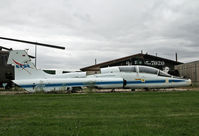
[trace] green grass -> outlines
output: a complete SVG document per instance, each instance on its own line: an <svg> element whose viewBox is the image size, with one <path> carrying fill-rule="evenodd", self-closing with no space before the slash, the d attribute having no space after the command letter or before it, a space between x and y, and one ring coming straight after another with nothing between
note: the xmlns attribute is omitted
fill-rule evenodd
<svg viewBox="0 0 199 136"><path fill-rule="evenodd" d="M76 136L130 136L128 135L137 136L199 136L199 91L188 91L186 92L142 92L120 93L105 93L73 94L45 94L13 95L8 95L0 96L0 136Z"/></svg>

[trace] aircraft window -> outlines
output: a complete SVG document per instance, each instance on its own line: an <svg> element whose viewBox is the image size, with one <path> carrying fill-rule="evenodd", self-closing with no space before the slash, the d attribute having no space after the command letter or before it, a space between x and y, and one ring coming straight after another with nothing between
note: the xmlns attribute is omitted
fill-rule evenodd
<svg viewBox="0 0 199 136"><path fill-rule="evenodd" d="M122 72L136 72L136 67L119 67L121 73Z"/></svg>
<svg viewBox="0 0 199 136"><path fill-rule="evenodd" d="M147 67L139 67L139 72L142 73L156 74L158 73L158 69Z"/></svg>
<svg viewBox="0 0 199 136"><path fill-rule="evenodd" d="M172 76L162 71L159 71L158 75L161 76L170 77Z"/></svg>

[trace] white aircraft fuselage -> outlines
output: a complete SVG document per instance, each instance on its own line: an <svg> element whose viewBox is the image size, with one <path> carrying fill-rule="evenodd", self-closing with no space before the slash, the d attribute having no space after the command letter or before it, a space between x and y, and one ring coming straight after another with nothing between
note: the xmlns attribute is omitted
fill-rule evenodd
<svg viewBox="0 0 199 136"><path fill-rule="evenodd" d="M15 50L10 52L8 60L8 64L11 64L15 66L15 79L13 82L22 88L30 92L41 91L39 90L48 91L65 90L82 87L93 87L107 89L127 88L131 89L142 88L163 88L178 87L182 87L191 85L191 80L182 78L174 77L158 69L146 66L122 66L103 68L102 67L101 72L102 73L88 76L87 77L85 72L68 73L61 75L51 75L46 73L39 69L37 69L31 61L27 54L25 50Z"/></svg>

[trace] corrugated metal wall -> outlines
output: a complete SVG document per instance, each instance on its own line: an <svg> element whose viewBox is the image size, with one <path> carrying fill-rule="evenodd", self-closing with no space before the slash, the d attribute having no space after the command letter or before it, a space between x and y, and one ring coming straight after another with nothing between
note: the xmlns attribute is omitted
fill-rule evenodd
<svg viewBox="0 0 199 136"><path fill-rule="evenodd" d="M190 78L192 80L193 84L199 85L199 61L196 61L188 63L175 66L175 69L179 71L181 77L182 76L186 78Z"/></svg>

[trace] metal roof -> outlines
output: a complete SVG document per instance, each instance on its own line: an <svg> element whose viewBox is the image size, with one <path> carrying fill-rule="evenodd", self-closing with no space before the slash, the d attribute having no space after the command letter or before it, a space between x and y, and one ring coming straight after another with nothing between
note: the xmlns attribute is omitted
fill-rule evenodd
<svg viewBox="0 0 199 136"><path fill-rule="evenodd" d="M95 70L99 70L99 68L108 66L115 63L120 62L122 62L128 60L132 58L143 58L144 60L144 57L148 57L157 59L166 61L167 62L173 63L175 65L184 64L181 62L177 62L173 60L168 59L156 56L147 54L137 53L139 54L136 54L120 58L109 61L108 61L94 65L89 66L79 69L83 71L92 70L90 71Z"/></svg>

